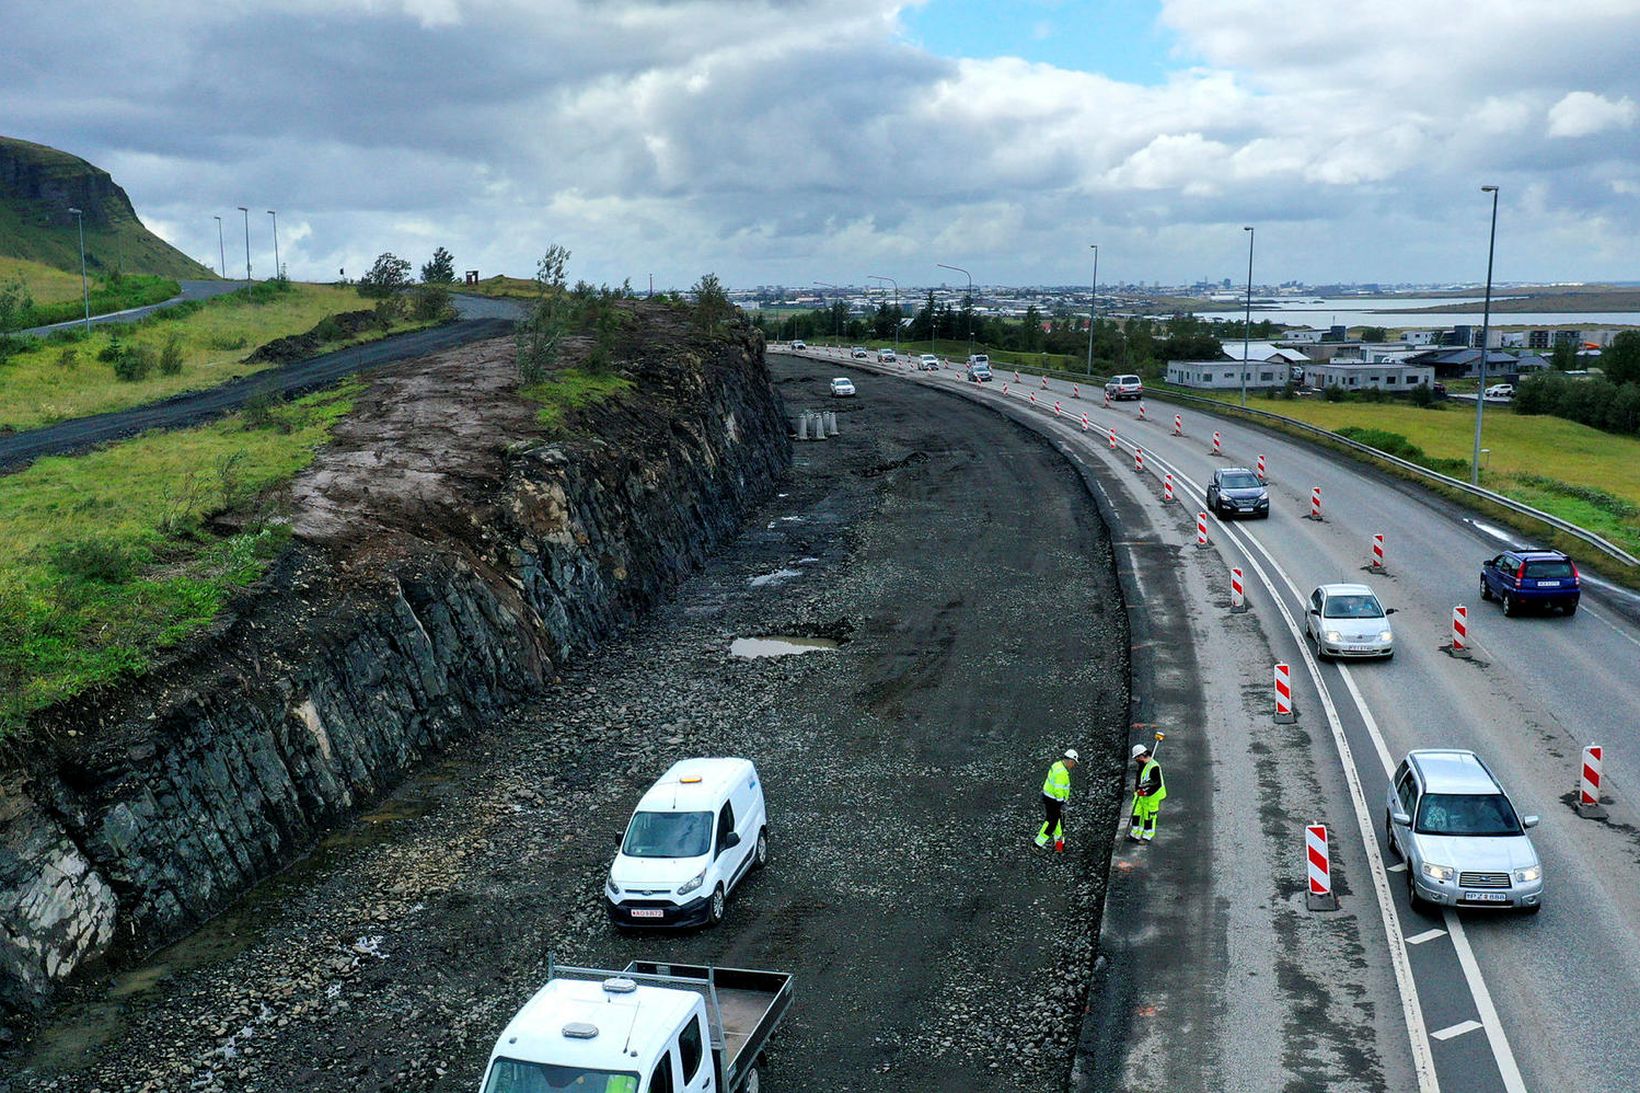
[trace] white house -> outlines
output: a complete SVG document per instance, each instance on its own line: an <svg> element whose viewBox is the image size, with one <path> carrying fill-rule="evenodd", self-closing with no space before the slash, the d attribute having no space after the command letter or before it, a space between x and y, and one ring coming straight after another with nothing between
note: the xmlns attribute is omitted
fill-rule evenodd
<svg viewBox="0 0 1640 1093"><path fill-rule="evenodd" d="M1348 390L1380 389L1391 392L1410 391L1420 385L1433 385L1435 371L1432 365L1409 364L1399 361L1334 361L1310 364L1306 376L1309 386L1316 388L1339 387Z"/></svg>
<svg viewBox="0 0 1640 1093"><path fill-rule="evenodd" d="M1166 381L1177 386L1204 389L1239 389L1242 384L1243 367L1237 361L1168 361L1166 368ZM1246 383L1249 388L1266 388L1285 386L1291 375L1291 366L1285 361L1255 361L1246 371Z"/></svg>
<svg viewBox="0 0 1640 1093"><path fill-rule="evenodd" d="M1307 359L1305 354L1296 349L1281 347L1269 341L1250 341L1246 347L1246 360L1253 362L1283 362L1291 364L1303 364ZM1226 358L1233 361L1243 360L1243 344L1240 340L1230 339L1221 341Z"/></svg>
<svg viewBox="0 0 1640 1093"><path fill-rule="evenodd" d="M1440 332L1433 330L1402 330L1400 334L1400 340L1408 345L1419 346L1428 346L1437 344L1440 336Z"/></svg>

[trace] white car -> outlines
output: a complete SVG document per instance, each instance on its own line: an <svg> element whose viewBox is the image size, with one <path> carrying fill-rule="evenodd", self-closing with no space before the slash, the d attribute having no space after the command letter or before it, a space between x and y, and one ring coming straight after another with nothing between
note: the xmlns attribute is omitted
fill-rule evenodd
<svg viewBox="0 0 1640 1093"><path fill-rule="evenodd" d="M851 348L850 354L852 359L868 359L869 354L864 346L855 346Z"/></svg>
<svg viewBox="0 0 1640 1093"><path fill-rule="evenodd" d="M926 371L939 371L941 366L940 360L935 354L922 354L919 358L918 365L918 369Z"/></svg>
<svg viewBox="0 0 1640 1093"><path fill-rule="evenodd" d="M1388 617L1395 609L1385 609L1368 585L1339 583L1319 586L1312 593L1307 604L1305 622L1306 636L1315 641L1318 659L1341 658L1392 657L1394 652L1394 636Z"/></svg>
<svg viewBox="0 0 1640 1093"><path fill-rule="evenodd" d="M837 377L830 381L830 392L833 397L852 397L856 395L856 389L851 380L845 377Z"/></svg>
<svg viewBox="0 0 1640 1093"><path fill-rule="evenodd" d="M898 358L895 350L891 348L882 348L878 350L877 359L880 362L895 362Z"/></svg>
<svg viewBox="0 0 1640 1093"><path fill-rule="evenodd" d="M1490 384L1485 390L1484 397L1490 399L1512 399L1515 394L1515 388L1513 384L1507 383Z"/></svg>
<svg viewBox="0 0 1640 1093"><path fill-rule="evenodd" d="M760 777L751 761L737 758L699 758L676 762L643 796L627 825L605 886L606 907L612 922L621 927L660 927L722 922L728 895L751 870L768 863L766 807Z"/></svg>
<svg viewBox="0 0 1640 1093"><path fill-rule="evenodd" d="M808 348L805 341L798 339L794 339L790 344L792 350L805 350Z"/></svg>

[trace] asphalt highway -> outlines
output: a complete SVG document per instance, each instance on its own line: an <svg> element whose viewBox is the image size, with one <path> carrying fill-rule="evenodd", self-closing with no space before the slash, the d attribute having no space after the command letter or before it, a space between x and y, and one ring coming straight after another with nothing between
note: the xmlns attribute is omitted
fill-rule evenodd
<svg viewBox="0 0 1640 1093"><path fill-rule="evenodd" d="M155 312L192 300L202 300L232 292L242 287L244 282L222 280L187 280L178 282L181 290L177 296L154 304L90 316L90 325L101 325L107 323L133 322ZM56 331L82 325L87 321L82 318L22 330L14 332L14 336L27 336L44 337Z"/></svg>
<svg viewBox="0 0 1640 1093"><path fill-rule="evenodd" d="M1245 569L1252 611L1267 645L1265 665L1255 666L1268 688L1269 660L1291 662L1300 720L1342 776L1313 808L1371 873L1356 880L1344 901L1377 918L1378 944L1392 974L1373 1000L1377 1012L1405 1019L1399 1050L1423 1089L1632 1088L1640 1081L1640 1042L1629 1034L1640 985L1640 833L1632 795L1640 752L1640 633L1634 596L1587 585L1576 617L1530 615L1509 619L1478 597L1479 562L1514 542L1513 536L1409 484L1238 421L1183 409L1184 436L1172 436L1176 407L1152 401L1142 422L1135 402L1103 407L1097 386L1073 400L1068 383L999 371L991 385L967 384L956 371L913 373L901 366L895 381L926 383L1049 420L1079 457L1097 460L1116 489L1154 510L1157 526L1179 543L1192 542L1205 486L1215 467L1268 463L1271 519L1228 526L1209 516L1211 546L1225 584L1231 564ZM1472 912L1414 913L1408 908L1405 873L1383 839L1384 799L1390 772L1407 750L1434 745L1474 749L1490 764L1523 812L1543 817L1532 837L1546 868L1545 907L1537 917ZM1315 584L1349 580L1370 583L1396 614L1397 655L1391 663L1318 664L1300 642L1303 600ZM1605 744L1609 821L1582 819L1570 805L1579 751L1587 743ZM1469 606L1474 660L1455 660L1442 650L1456 603ZM1387 536L1387 576L1363 573L1374 532ZM1164 515L1160 475L1174 474L1178 511ZM1306 520L1314 486L1322 487L1324 520ZM1301 831L1293 831L1293 870L1301 877ZM1132 471L1135 446L1146 451L1146 473ZM1224 456L1211 455L1212 431L1221 433ZM1111 426L1119 433L1117 451L1107 445ZM850 360L838 372L866 371Z"/></svg>

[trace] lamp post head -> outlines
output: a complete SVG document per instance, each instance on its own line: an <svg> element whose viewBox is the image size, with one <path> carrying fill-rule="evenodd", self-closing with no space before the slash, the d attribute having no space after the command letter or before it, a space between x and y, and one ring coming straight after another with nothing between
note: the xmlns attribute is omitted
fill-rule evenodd
<svg viewBox="0 0 1640 1093"><path fill-rule="evenodd" d="M1255 230L1253 226L1244 226L1244 231L1252 232Z"/></svg>
<svg viewBox="0 0 1640 1093"><path fill-rule="evenodd" d="M68 210L71 214L78 215L76 216L82 215L82 211L78 208L74 207L70 207Z"/></svg>
<svg viewBox="0 0 1640 1093"><path fill-rule="evenodd" d="M237 207L238 211L247 212L248 214L248 208L241 206Z"/></svg>
<svg viewBox="0 0 1640 1093"><path fill-rule="evenodd" d="M1483 185L1480 190L1483 192L1497 193L1499 188L1495 185Z"/></svg>
<svg viewBox="0 0 1640 1093"><path fill-rule="evenodd" d="M266 212L271 216L275 216L277 211L270 209Z"/></svg>

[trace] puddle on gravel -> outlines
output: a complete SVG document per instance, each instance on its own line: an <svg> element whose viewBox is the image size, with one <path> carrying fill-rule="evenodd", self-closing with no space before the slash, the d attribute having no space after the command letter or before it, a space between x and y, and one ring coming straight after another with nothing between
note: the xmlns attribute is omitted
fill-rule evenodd
<svg viewBox="0 0 1640 1093"><path fill-rule="evenodd" d="M751 659L787 656L838 649L839 642L829 638L789 636L766 636L751 638L737 638L731 644L730 655Z"/></svg>
<svg viewBox="0 0 1640 1093"><path fill-rule="evenodd" d="M751 578L749 582L750 587L756 588L779 583L801 575L801 571L784 567L775 571Z"/></svg>

